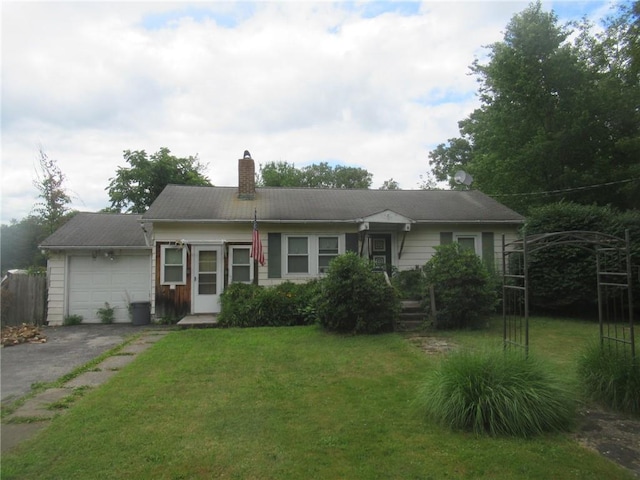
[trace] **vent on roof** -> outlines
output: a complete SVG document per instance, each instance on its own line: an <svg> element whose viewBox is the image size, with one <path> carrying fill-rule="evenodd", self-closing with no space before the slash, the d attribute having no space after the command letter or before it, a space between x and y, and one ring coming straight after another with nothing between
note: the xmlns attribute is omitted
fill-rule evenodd
<svg viewBox="0 0 640 480"><path fill-rule="evenodd" d="M238 160L238 175L239 179L238 188L238 198L244 200L253 200L255 197L255 164L248 150L245 150L243 157Z"/></svg>

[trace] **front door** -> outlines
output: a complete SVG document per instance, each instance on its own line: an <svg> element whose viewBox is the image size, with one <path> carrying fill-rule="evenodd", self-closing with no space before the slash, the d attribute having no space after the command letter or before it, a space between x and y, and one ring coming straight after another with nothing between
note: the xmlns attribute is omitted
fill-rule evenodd
<svg viewBox="0 0 640 480"><path fill-rule="evenodd" d="M385 271L391 276L392 259L391 246L391 234L371 234L369 238L369 252L370 258L373 262L376 270Z"/></svg>
<svg viewBox="0 0 640 480"><path fill-rule="evenodd" d="M194 246L192 270L193 274L192 293L193 291L192 314L213 313L218 313L220 310L220 296L223 286L223 255L221 246Z"/></svg>

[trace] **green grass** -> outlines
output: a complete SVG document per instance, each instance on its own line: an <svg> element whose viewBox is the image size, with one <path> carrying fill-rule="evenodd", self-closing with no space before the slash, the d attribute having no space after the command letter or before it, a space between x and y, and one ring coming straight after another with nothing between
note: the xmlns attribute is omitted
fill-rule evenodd
<svg viewBox="0 0 640 480"><path fill-rule="evenodd" d="M416 407L417 390L437 362L396 334L369 336L336 336L314 327L271 328L181 331L170 333L100 388L86 392L65 414L55 418L48 429L2 458L2 479L199 479L221 478L230 479L515 479L629 479L633 477L607 460L583 448L565 434L546 435L535 439L488 438L453 432L427 421ZM476 336L476 345L487 343L484 334ZM458 340L474 343L466 331Z"/></svg>
<svg viewBox="0 0 640 480"><path fill-rule="evenodd" d="M607 341L602 349L599 342L592 342L583 349L583 353L578 362L578 372L582 379L587 396L615 410L640 415L640 356L633 358L628 347L624 348L620 345L611 345Z"/></svg>

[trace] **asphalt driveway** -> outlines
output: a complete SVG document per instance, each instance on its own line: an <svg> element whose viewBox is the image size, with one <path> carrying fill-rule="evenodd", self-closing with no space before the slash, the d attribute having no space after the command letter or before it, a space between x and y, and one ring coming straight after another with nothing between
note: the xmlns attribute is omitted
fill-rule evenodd
<svg viewBox="0 0 640 480"><path fill-rule="evenodd" d="M113 324L107 325L100 324L96 325L86 325L51 327L41 327L41 331L47 338L47 342L42 344L23 344L2 348L0 352L0 363L1 379L0 388L2 403L13 401L29 392L33 383L40 382L52 382L110 349L122 343L129 337L152 327L146 326L134 326L130 324Z"/></svg>

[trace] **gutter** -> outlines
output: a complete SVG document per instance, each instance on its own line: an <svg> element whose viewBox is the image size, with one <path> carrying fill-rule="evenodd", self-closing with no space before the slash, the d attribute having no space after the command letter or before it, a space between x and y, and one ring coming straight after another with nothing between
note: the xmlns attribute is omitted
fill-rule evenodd
<svg viewBox="0 0 640 480"><path fill-rule="evenodd" d="M75 246L43 246L41 245L37 247L42 250L79 250L77 251L85 250L112 250L116 249L123 250L152 250L152 246L129 246L107 245L97 245Z"/></svg>
<svg viewBox="0 0 640 480"><path fill-rule="evenodd" d="M434 224L523 224L526 220L509 219L511 220L414 220L413 224L420 224L425 225ZM362 223L363 219L334 220L328 219L320 220L258 219L258 224L325 224L329 223L346 224L357 224ZM164 223L184 223L229 224L252 223L254 219L146 219L147 222Z"/></svg>

